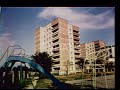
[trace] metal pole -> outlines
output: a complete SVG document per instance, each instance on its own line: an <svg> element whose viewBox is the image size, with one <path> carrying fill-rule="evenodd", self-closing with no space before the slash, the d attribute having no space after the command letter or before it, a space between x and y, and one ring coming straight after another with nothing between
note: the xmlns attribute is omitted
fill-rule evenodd
<svg viewBox="0 0 120 90"><path fill-rule="evenodd" d="M20 87L21 89L22 79L22 62L20 65Z"/></svg>
<svg viewBox="0 0 120 90"><path fill-rule="evenodd" d="M108 88L107 83L106 73L105 68L105 61L106 63L105 58L104 56L104 68L105 78L106 88ZM105 48L105 54L106 52L106 46ZM109 48L107 51L108 53Z"/></svg>
<svg viewBox="0 0 120 90"><path fill-rule="evenodd" d="M82 86L83 88L83 84L84 76L84 71L85 61L84 59L82 70Z"/></svg>

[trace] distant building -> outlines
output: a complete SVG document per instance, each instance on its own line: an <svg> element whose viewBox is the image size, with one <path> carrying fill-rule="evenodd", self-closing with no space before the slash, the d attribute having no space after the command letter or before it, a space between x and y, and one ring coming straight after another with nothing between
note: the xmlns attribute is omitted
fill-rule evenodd
<svg viewBox="0 0 120 90"><path fill-rule="evenodd" d="M35 52L44 52L44 51L53 56L54 62L54 64L52 68L52 73L58 73L59 75L63 75L73 73L75 73L80 70L78 64L76 64L80 58L80 53L79 49L80 41L80 36L79 27L69 24L67 20L61 18L57 18L50 23L44 27L40 27L36 28L35 33Z"/></svg>
<svg viewBox="0 0 120 90"><path fill-rule="evenodd" d="M88 60L90 64L92 62L96 59L96 55L97 51L101 50L100 49L105 47L105 45L104 41L100 40L96 40L96 41L89 42L81 44L80 45L80 57L84 59L84 60Z"/></svg>
<svg viewBox="0 0 120 90"><path fill-rule="evenodd" d="M109 53L110 55L108 57L108 62L115 62L115 45L111 45L113 46L107 46L105 47L109 49Z"/></svg>

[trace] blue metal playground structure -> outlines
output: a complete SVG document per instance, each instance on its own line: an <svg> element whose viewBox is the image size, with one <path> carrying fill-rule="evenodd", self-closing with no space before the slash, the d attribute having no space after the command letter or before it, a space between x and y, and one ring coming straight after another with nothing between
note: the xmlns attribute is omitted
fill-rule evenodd
<svg viewBox="0 0 120 90"><path fill-rule="evenodd" d="M1 79L0 78L0 83L4 81L3 80L8 76L6 75L10 72L5 68L9 66L12 70L13 65L14 67L15 62L27 63L28 64L39 71L40 72L44 74L46 76L51 80L52 80L52 81L58 88L63 89L67 89L66 86L65 86L57 79L51 74L45 70L43 69L45 68L43 68L33 60L30 59L25 55L25 50L18 45L13 45L15 46L9 46L3 56L0 58L0 62L4 59L6 59L6 60L3 66L6 70L4 77ZM22 66L21 64L20 69L20 80L22 80L22 75L21 77L22 72L22 68L21 70ZM18 54L16 54L14 53L16 49L19 49L20 50ZM13 49L9 55L9 52L10 48L14 48ZM5 56L6 54L7 56L8 57L4 58ZM24 52L24 53L22 52L23 50Z"/></svg>

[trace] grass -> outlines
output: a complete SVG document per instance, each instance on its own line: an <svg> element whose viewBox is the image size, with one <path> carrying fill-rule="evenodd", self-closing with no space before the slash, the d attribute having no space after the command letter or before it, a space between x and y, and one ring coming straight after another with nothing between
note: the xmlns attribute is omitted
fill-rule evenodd
<svg viewBox="0 0 120 90"><path fill-rule="evenodd" d="M21 84L22 89L23 88L26 87L26 86L31 84L31 79L29 78L25 79L24 79Z"/></svg>
<svg viewBox="0 0 120 90"><path fill-rule="evenodd" d="M90 85L82 85L84 86L78 85L74 85L73 83L73 85L65 83L67 81L78 80L82 79L82 74L80 73L78 73L74 75L64 76L54 75L55 79L56 78L61 82L69 89L84 89L82 88L86 89L90 88L88 89L92 89L94 88ZM37 89L58 89L58 87L54 85L50 79L46 78L39 78L41 79L37 81L37 85L34 87ZM109 72L105 74L109 75L114 74ZM98 73L97 72L97 76L100 76L102 74ZM88 78L88 76L86 75L84 75L84 78ZM29 80L28 81L29 83Z"/></svg>
<svg viewBox="0 0 120 90"><path fill-rule="evenodd" d="M52 82L48 79L41 79L37 81L37 85L34 87L37 89L47 89L51 86Z"/></svg>

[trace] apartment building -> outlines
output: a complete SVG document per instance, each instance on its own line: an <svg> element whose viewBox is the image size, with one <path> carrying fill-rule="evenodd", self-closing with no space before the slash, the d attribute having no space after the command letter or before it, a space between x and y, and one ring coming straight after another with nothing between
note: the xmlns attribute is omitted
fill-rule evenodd
<svg viewBox="0 0 120 90"><path fill-rule="evenodd" d="M80 38L79 27L69 24L67 20L61 18L57 18L50 23L44 27L40 27L36 28L35 33L35 52L46 52L50 55L53 56L53 60L54 64L52 68L52 73L58 73L59 75L63 75L67 74L76 73L78 70L79 72L79 65L76 64L80 58L80 50L79 52Z"/></svg>
<svg viewBox="0 0 120 90"><path fill-rule="evenodd" d="M108 56L111 58L115 58L115 45L111 45L113 46L106 46L106 50L107 48L110 55Z"/></svg>
<svg viewBox="0 0 120 90"><path fill-rule="evenodd" d="M107 56L106 57L108 62L112 62L110 61L115 62L115 45L111 45L113 46L107 46L104 48L102 49L106 49L107 53Z"/></svg>
<svg viewBox="0 0 120 90"><path fill-rule="evenodd" d="M97 50L98 52L100 49L105 47L105 43L101 40L98 40L94 41L81 44L80 45L80 57L84 59L84 60L88 60L90 64L91 63L96 59Z"/></svg>

